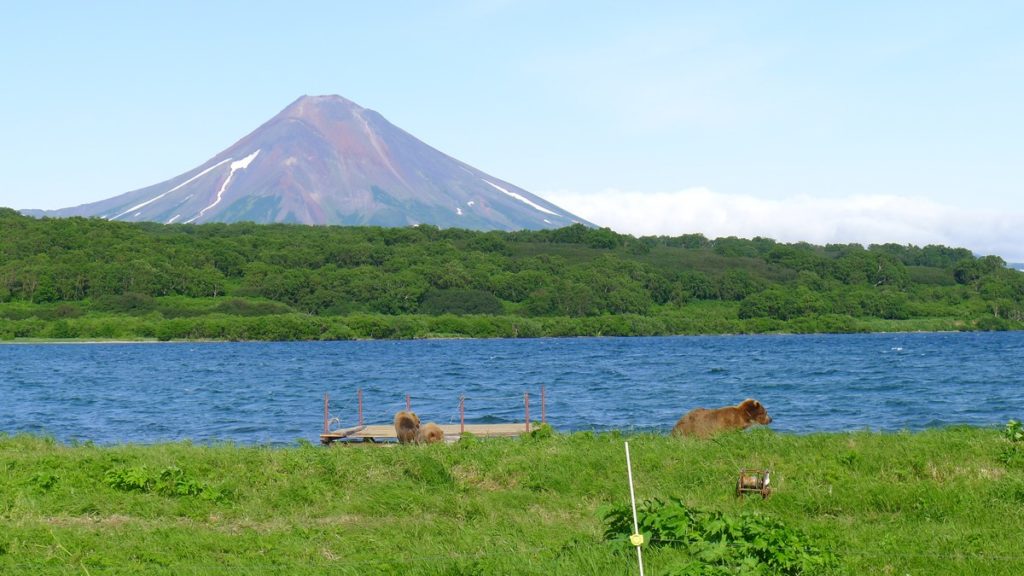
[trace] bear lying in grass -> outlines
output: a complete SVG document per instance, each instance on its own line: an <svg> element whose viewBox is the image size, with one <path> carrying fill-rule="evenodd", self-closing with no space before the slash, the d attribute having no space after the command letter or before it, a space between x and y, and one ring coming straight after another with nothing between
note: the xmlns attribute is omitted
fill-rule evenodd
<svg viewBox="0 0 1024 576"><path fill-rule="evenodd" d="M715 409L697 408L689 412L678 421L672 431L674 436L694 436L702 438L707 438L724 431L738 429L745 429L754 424L769 424L773 421L764 407L759 401L752 399L746 399L741 404Z"/></svg>

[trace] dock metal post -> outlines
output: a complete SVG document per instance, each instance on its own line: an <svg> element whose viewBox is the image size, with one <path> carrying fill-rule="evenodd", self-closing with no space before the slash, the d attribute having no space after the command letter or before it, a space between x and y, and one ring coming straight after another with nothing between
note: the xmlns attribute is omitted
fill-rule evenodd
<svg viewBox="0 0 1024 576"><path fill-rule="evenodd" d="M324 392L324 412L323 431L326 435L329 431L329 400L328 393Z"/></svg>
<svg viewBox="0 0 1024 576"><path fill-rule="evenodd" d="M363 425L363 396L361 388L357 389L358 405L358 425L361 426Z"/></svg>
<svg viewBox="0 0 1024 576"><path fill-rule="evenodd" d="M406 405L406 411L411 411L411 401L410 396L408 393L405 395Z"/></svg>
<svg viewBox="0 0 1024 576"><path fill-rule="evenodd" d="M529 403L529 393L525 391L524 395L525 415L525 430L527 433L530 432L530 426Z"/></svg>
<svg viewBox="0 0 1024 576"><path fill-rule="evenodd" d="M541 390L541 422L546 424L546 390L544 385L542 385Z"/></svg>
<svg viewBox="0 0 1024 576"><path fill-rule="evenodd" d="M460 425L460 434L464 433L465 430L464 425L464 408L465 396L460 394L459 401Z"/></svg>

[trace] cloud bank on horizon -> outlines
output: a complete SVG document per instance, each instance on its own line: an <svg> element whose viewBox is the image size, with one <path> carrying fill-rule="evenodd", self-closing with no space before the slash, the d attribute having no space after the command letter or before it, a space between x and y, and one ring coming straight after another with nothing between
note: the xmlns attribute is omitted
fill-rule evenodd
<svg viewBox="0 0 1024 576"><path fill-rule="evenodd" d="M779 199L768 199L742 194L724 194L702 187L651 193L609 189L596 193L578 193L559 191L542 193L543 197L601 226L636 236L651 235L677 236L689 233L701 233L710 238L733 236L745 238L760 236L784 242L804 241L820 245L831 243L942 245L967 248L980 255L997 255L1009 262L1024 262L1024 212L981 208L970 210L922 198L877 194L867 194L844 197L814 197L800 195Z"/></svg>

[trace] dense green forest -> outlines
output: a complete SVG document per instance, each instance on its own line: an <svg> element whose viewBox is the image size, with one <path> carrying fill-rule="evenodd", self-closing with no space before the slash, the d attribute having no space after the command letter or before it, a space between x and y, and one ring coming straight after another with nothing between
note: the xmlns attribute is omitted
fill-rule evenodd
<svg viewBox="0 0 1024 576"><path fill-rule="evenodd" d="M551 231L481 232L424 226L401 228L236 224L176 225L112 222L100 219L35 219L0 207L0 338L79 338L267 340L450 337L503 337L919 330L999 330L1024 328L1024 273L1007 268L999 256L976 257L966 249L941 246L785 244L767 238L635 237L577 225Z"/></svg>

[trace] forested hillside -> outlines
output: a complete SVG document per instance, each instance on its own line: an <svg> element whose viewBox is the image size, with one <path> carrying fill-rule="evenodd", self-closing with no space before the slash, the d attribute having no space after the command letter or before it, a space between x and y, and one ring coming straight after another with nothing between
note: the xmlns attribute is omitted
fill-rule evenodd
<svg viewBox="0 0 1024 576"><path fill-rule="evenodd" d="M482 232L432 227L398 228L236 224L181 225L133 224L81 218L35 219L0 208L0 339L26 338L291 339L404 338L457 336L496 337L912 330L1018 329L1024 326L1024 275L994 256L975 257L967 249L939 246L782 244L769 239L707 238L695 233L678 237L633 237L577 225L552 231Z"/></svg>

